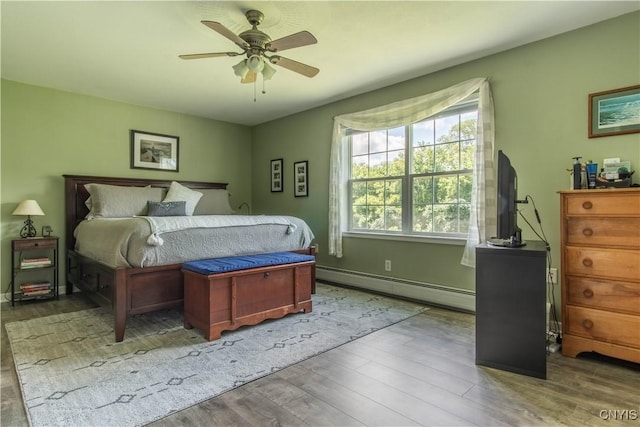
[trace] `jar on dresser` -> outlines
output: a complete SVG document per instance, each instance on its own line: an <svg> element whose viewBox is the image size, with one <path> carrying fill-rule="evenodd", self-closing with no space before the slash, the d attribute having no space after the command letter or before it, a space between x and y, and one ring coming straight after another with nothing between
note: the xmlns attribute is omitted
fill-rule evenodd
<svg viewBox="0 0 640 427"><path fill-rule="evenodd" d="M640 188L608 189L561 191L561 241L562 263L562 327L563 331L562 352L565 356L575 357L582 352L595 352L617 358L640 363Z"/></svg>

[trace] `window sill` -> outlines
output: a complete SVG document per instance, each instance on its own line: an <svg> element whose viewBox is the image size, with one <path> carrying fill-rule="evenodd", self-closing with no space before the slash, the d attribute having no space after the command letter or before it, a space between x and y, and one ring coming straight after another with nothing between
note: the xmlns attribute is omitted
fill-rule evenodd
<svg viewBox="0 0 640 427"><path fill-rule="evenodd" d="M374 233L350 232L343 232L342 237L355 238L400 241L420 243L439 244L463 246L466 244L466 238L462 237L451 237L406 235L398 234Z"/></svg>

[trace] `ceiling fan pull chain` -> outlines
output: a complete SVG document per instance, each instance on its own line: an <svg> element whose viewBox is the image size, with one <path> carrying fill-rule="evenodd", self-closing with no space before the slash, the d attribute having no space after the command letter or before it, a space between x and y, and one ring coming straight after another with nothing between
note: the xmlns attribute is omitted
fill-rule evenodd
<svg viewBox="0 0 640 427"><path fill-rule="evenodd" d="M256 101L256 83L255 79L253 83L254 87L254 104Z"/></svg>
<svg viewBox="0 0 640 427"><path fill-rule="evenodd" d="M263 85L262 94L266 94L266 82L263 77Z"/></svg>

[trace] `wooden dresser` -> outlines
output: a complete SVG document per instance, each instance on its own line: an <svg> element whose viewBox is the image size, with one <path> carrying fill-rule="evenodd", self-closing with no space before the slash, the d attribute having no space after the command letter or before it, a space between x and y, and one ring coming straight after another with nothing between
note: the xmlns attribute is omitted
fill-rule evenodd
<svg viewBox="0 0 640 427"><path fill-rule="evenodd" d="M575 357L582 352L593 352L640 363L640 188L616 189L561 191L561 241L562 263L562 326L563 332L562 353L566 356Z"/></svg>

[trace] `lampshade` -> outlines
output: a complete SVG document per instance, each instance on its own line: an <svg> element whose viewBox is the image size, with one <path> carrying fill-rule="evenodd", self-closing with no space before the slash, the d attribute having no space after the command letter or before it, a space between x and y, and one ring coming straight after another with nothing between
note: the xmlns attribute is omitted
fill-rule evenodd
<svg viewBox="0 0 640 427"><path fill-rule="evenodd" d="M24 238L31 238L36 236L36 230L31 219L31 216L41 216L45 215L41 208L35 200L23 200L13 212L12 215L17 216L27 216L24 227L22 229L20 235Z"/></svg>
<svg viewBox="0 0 640 427"><path fill-rule="evenodd" d="M23 200L17 207L13 212L12 215L17 216L42 216L46 214L42 210L38 204L36 200Z"/></svg>
<svg viewBox="0 0 640 427"><path fill-rule="evenodd" d="M242 60L237 64L232 67L234 70L235 75L241 78L242 79L244 79L250 70L246 64L246 59Z"/></svg>
<svg viewBox="0 0 640 427"><path fill-rule="evenodd" d="M270 80L273 76L275 73L277 71L266 62L264 62L264 64L262 72L263 80Z"/></svg>

